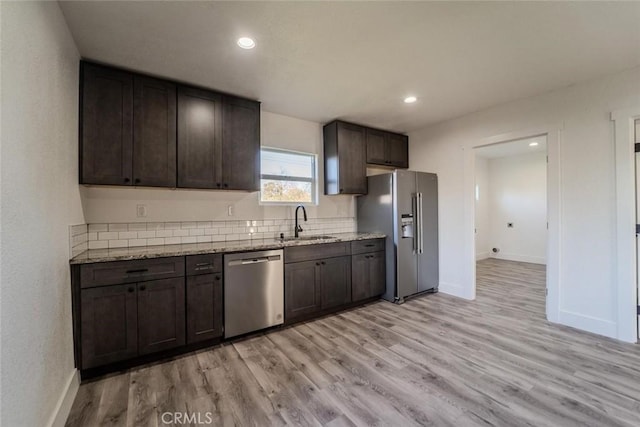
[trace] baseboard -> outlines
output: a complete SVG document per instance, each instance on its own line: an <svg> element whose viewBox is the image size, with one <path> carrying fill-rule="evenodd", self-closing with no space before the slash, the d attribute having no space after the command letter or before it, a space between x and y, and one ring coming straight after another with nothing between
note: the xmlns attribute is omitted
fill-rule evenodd
<svg viewBox="0 0 640 427"><path fill-rule="evenodd" d="M444 282L439 282L438 292L443 293L465 299L472 300L474 299L474 297L469 290L462 286L462 285Z"/></svg>
<svg viewBox="0 0 640 427"><path fill-rule="evenodd" d="M79 371L75 367L66 383L63 392L58 401L54 411L47 425L51 427L64 427L76 396L80 385Z"/></svg>
<svg viewBox="0 0 640 427"><path fill-rule="evenodd" d="M537 264L546 265L546 259L543 257L534 256L522 255L503 253L499 253L497 254L492 254L492 258L507 260L512 261L532 263Z"/></svg>
<svg viewBox="0 0 640 427"><path fill-rule="evenodd" d="M479 253L476 253L476 261L482 260L486 259L490 257L490 253L488 252L483 252Z"/></svg>
<svg viewBox="0 0 640 427"><path fill-rule="evenodd" d="M558 319L558 323L578 329L616 339L618 339L617 334L617 326L615 322L607 320L584 315L567 311L560 310Z"/></svg>

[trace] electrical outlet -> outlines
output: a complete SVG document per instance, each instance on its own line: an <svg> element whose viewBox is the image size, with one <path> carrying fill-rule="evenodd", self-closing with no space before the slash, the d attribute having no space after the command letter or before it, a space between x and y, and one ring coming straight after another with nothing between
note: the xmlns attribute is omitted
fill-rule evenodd
<svg viewBox="0 0 640 427"><path fill-rule="evenodd" d="M141 205L141 204L136 206L136 216L139 217L147 217L147 206L145 205Z"/></svg>
<svg viewBox="0 0 640 427"><path fill-rule="evenodd" d="M233 205L228 205L228 216L233 216L234 214L234 209Z"/></svg>

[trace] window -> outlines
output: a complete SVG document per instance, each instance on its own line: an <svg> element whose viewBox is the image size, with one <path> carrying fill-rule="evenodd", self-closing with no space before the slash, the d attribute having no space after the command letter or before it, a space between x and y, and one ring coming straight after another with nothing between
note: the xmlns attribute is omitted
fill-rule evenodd
<svg viewBox="0 0 640 427"><path fill-rule="evenodd" d="M269 148L261 148L261 188L260 201L265 204L316 203L316 155L312 154Z"/></svg>

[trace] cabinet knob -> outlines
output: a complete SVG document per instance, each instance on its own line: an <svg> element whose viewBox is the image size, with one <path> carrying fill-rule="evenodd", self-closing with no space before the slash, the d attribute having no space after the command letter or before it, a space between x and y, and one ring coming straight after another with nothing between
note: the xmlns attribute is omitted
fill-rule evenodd
<svg viewBox="0 0 640 427"><path fill-rule="evenodd" d="M228 188L229 185L226 183L223 184L224 188Z"/></svg>
<svg viewBox="0 0 640 427"><path fill-rule="evenodd" d="M142 181L138 178L136 178L134 181L135 184L138 184Z"/></svg>
<svg viewBox="0 0 640 427"><path fill-rule="evenodd" d="M216 183L216 185L218 188L221 187L221 183Z"/></svg>
<svg viewBox="0 0 640 427"><path fill-rule="evenodd" d="M320 263L323 265L325 265L325 262L323 261Z"/></svg>
<svg viewBox="0 0 640 427"><path fill-rule="evenodd" d="M130 182L130 178L124 178L124 182L126 183Z"/></svg>
<svg viewBox="0 0 640 427"><path fill-rule="evenodd" d="M344 189L340 188L342 189L339 189L339 192L342 193L344 192Z"/></svg>
<svg viewBox="0 0 640 427"><path fill-rule="evenodd" d="M316 262L316 266L319 266L320 264L320 262Z"/></svg>
<svg viewBox="0 0 640 427"><path fill-rule="evenodd" d="M215 276L215 280L219 280L217 281L221 280L221 277L220 276Z"/></svg>
<svg viewBox="0 0 640 427"><path fill-rule="evenodd" d="M142 291L143 291L147 288L146 287L145 285L141 285L139 289Z"/></svg>
<svg viewBox="0 0 640 427"><path fill-rule="evenodd" d="M128 290L129 293L133 293L134 292L134 288L133 287L129 287Z"/></svg>

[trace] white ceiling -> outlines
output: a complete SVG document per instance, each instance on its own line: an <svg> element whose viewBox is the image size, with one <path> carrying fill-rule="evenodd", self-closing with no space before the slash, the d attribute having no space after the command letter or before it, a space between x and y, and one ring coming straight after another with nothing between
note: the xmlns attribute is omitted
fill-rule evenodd
<svg viewBox="0 0 640 427"><path fill-rule="evenodd" d="M528 138L484 146L474 150L477 157L489 159L509 157L542 152L546 152L547 146L547 139L545 135L541 136ZM535 146L528 145L533 142L537 142L539 144Z"/></svg>
<svg viewBox="0 0 640 427"><path fill-rule="evenodd" d="M83 57L262 100L264 110L320 122L338 118L404 132L511 100L518 99L640 65L640 2L212 2L60 2L66 19ZM258 47L248 51L237 48L235 39L245 35L255 38ZM419 96L419 102L408 106L401 101L408 94Z"/></svg>

